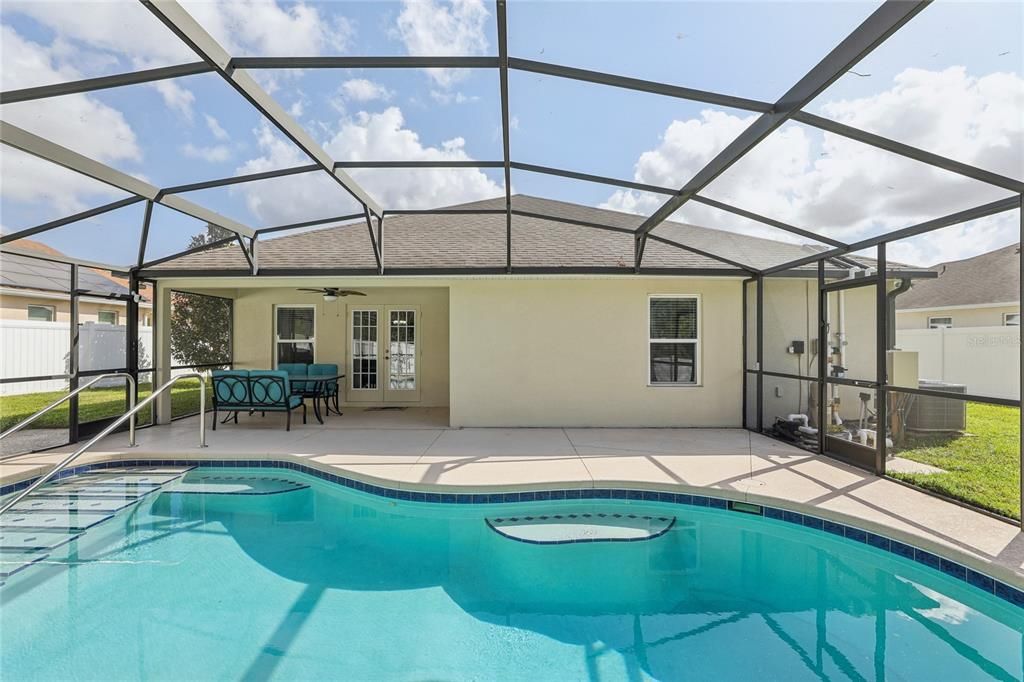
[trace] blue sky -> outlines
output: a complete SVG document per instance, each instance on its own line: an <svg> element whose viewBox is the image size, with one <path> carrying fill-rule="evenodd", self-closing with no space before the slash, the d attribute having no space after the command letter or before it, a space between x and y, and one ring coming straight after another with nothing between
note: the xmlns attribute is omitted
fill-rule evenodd
<svg viewBox="0 0 1024 682"><path fill-rule="evenodd" d="M863 2L537 2L509 0L510 55L773 101L878 6ZM935 3L855 68L809 107L810 111L1019 178L1024 176L1024 81L1021 3ZM217 75L207 75L6 106L0 114L9 121L162 187L307 162ZM1005 196L1004 192L791 123L771 136L765 145L708 188L708 195L845 240L875 234ZM428 72L405 70L257 71L257 79L338 159L501 159L500 108L496 71ZM515 71L509 76L514 160L678 187L750 122L750 113ZM370 55L496 53L494 7L478 0L398 2L245 2L184 4L233 55L327 54ZM3 90L195 60L139 3L118 3L4 2L0 19L4 29ZM335 183L314 174L264 182L257 187L209 190L185 196L255 228L350 212L355 204ZM4 150L0 218L4 231L21 229L124 196ZM502 195L501 171L358 171L354 175L385 208L424 208ZM141 208L136 206L39 236L39 240L82 257L117 263L133 261ZM923 264L969 255L1018 240L1013 214L896 247L897 254ZM515 191L649 215L663 198L516 171L512 184ZM156 215L148 258L178 251L201 225L165 209ZM678 219L785 240L787 235L691 204Z"/></svg>

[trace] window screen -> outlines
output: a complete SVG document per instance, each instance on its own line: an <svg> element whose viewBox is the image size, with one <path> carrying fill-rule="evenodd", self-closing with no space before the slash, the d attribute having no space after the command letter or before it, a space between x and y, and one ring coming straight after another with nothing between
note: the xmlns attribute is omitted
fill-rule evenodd
<svg viewBox="0 0 1024 682"><path fill-rule="evenodd" d="M285 363L292 363L309 364L314 362L315 352L315 307L281 307L276 308L276 361L278 365Z"/></svg>
<svg viewBox="0 0 1024 682"><path fill-rule="evenodd" d="M695 384L698 380L699 332L698 301L696 297L673 296L669 297L651 297L649 303L649 380L651 384Z"/></svg>

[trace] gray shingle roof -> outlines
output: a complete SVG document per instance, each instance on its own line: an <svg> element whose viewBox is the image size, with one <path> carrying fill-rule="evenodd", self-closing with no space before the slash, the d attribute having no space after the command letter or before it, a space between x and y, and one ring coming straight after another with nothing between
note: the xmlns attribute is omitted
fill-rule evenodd
<svg viewBox="0 0 1024 682"><path fill-rule="evenodd" d="M513 210L556 217L564 222L517 215L512 220L512 262L518 267L630 267L633 261L633 235L572 224L579 221L634 230L645 220L643 216L523 195L512 196ZM506 217L498 214L447 215L419 214L388 216L384 221L384 251L387 268L504 268ZM365 223L359 223L319 229L290 236L261 240L258 248L260 269L269 270L376 268ZM664 222L652 234L758 269L780 264L815 253L816 248L675 222ZM733 269L728 263L654 241L648 241L644 257L644 268L698 268ZM248 265L237 243L160 263L159 270L246 269ZM503 197L447 207L462 210L504 210Z"/></svg>
<svg viewBox="0 0 1024 682"><path fill-rule="evenodd" d="M898 309L916 309L960 305L975 305L995 303L1020 302L1020 242L967 259L940 264L936 268L939 273L936 279L915 282L911 290L896 299Z"/></svg>

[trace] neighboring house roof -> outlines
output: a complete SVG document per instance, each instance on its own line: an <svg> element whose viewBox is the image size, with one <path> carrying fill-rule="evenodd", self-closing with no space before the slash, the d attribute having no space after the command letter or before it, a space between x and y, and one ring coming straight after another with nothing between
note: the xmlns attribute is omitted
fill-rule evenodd
<svg viewBox="0 0 1024 682"><path fill-rule="evenodd" d="M53 292L68 293L70 286L70 265L66 264L18 255L5 253L3 257L3 266L0 270L0 286L20 289ZM91 268L79 268L78 289L101 294L129 294L127 282L122 279ZM17 241L17 247L38 252L42 256L65 256L61 252L49 246L33 240L23 239Z"/></svg>
<svg viewBox="0 0 1024 682"><path fill-rule="evenodd" d="M1020 302L1020 242L967 259L937 265L938 278L915 282L910 290L896 298L898 309L926 309L950 306L978 305Z"/></svg>
<svg viewBox="0 0 1024 682"><path fill-rule="evenodd" d="M514 215L512 221L512 263L517 267L631 267L634 257L634 235L572 224L576 221L634 230L645 220L643 216L517 194L511 198L514 210L558 217L560 221ZM383 254L387 268L500 268L505 266L506 217L502 214L419 214L388 216L384 221ZM324 228L258 242L258 258L260 270L372 269L376 266L366 224L360 223ZM653 234L760 270L812 254L820 248L783 242L675 222L664 222ZM159 270L246 270L249 266L237 243L184 256L159 264ZM697 269L734 269L730 264L649 239L644 256L644 268ZM447 207L460 210L504 210L504 197ZM858 259L864 266L871 266L873 261ZM814 263L804 267L813 271Z"/></svg>

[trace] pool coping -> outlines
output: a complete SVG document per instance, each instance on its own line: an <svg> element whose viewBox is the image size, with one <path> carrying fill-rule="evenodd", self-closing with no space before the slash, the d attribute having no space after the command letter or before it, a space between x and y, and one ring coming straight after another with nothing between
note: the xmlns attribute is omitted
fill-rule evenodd
<svg viewBox="0 0 1024 682"><path fill-rule="evenodd" d="M450 486L409 485L364 474L354 474L336 465L315 466L279 455L262 459L185 457L170 459L155 457L136 459L123 458L123 454L111 453L108 459L98 452L100 458L59 472L52 480L58 480L90 471L133 466L190 466L217 468L262 468L291 470L361 492L392 500L436 504L502 504L559 500L610 500L649 501L723 510L780 521L850 539L913 561L982 590L1013 606L1024 608L1024 576L1008 568L956 548L895 528L840 512L755 493L714 489L715 495L708 495L709 489L681 484L670 485L632 482L605 482L599 487L567 483L531 484L529 490L500 490L493 485L488 492L477 488L472 492ZM0 487L0 496L25 488L39 477L27 471L26 478ZM760 513L736 507L735 503L760 506Z"/></svg>

